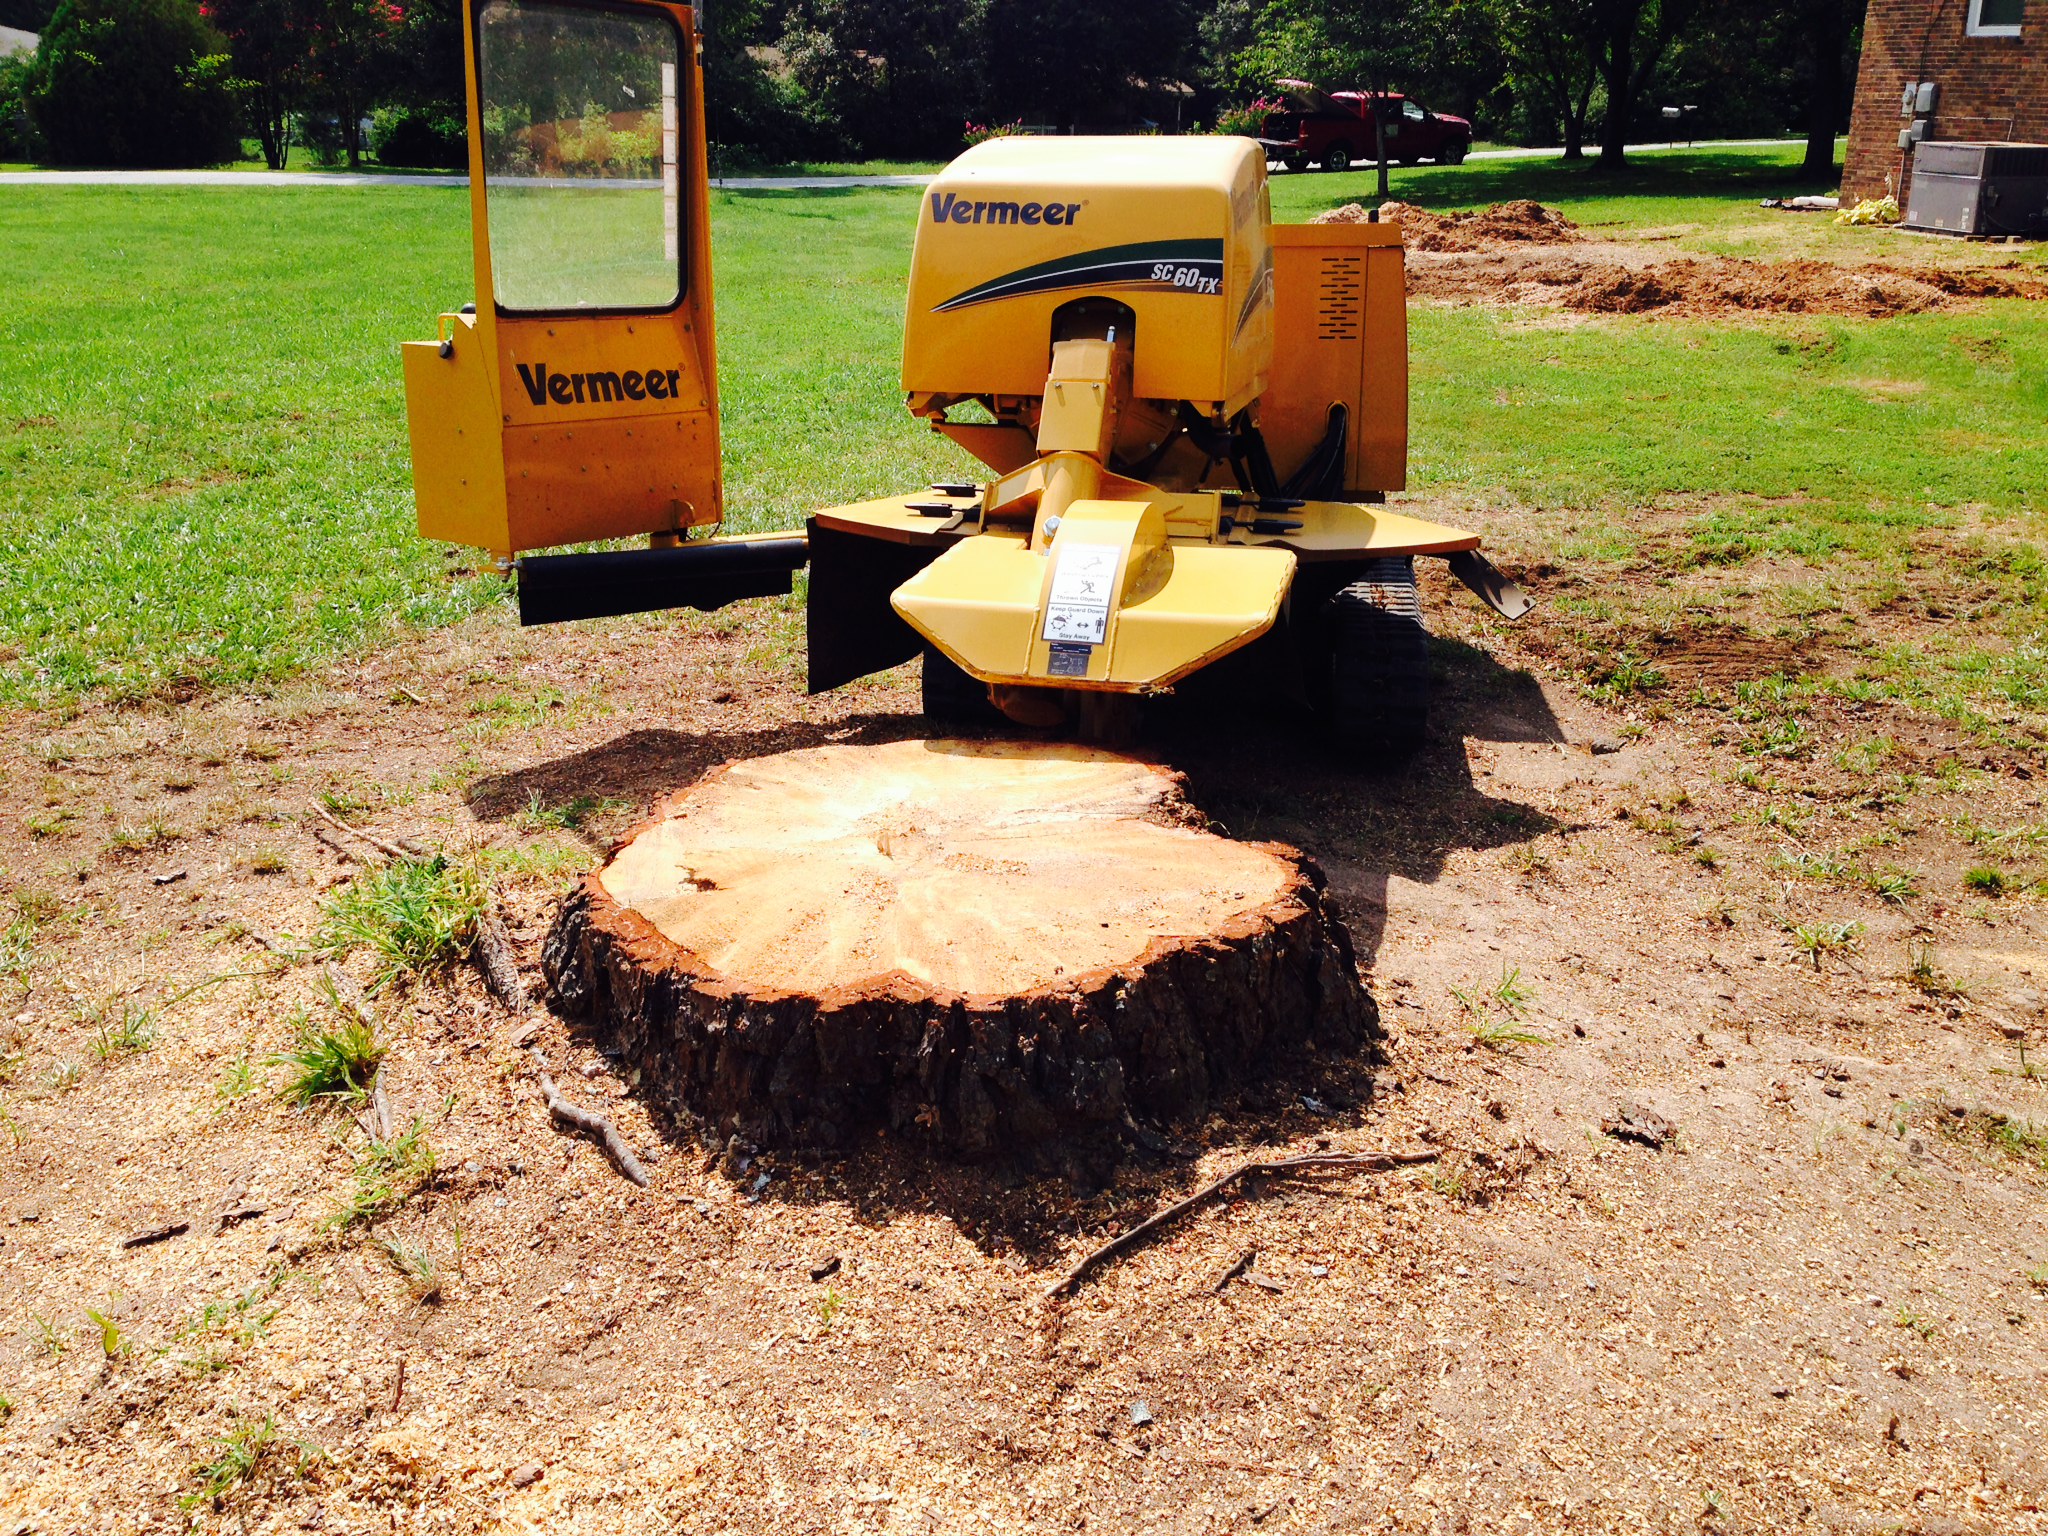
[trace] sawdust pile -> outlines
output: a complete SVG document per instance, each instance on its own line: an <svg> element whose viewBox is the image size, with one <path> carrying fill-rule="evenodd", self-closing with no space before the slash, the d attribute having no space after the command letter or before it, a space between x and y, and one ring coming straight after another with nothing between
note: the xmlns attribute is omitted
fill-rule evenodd
<svg viewBox="0 0 2048 1536"><path fill-rule="evenodd" d="M1437 213L1394 200L1383 204L1377 209L1381 222L1397 221L1402 225L1406 247L1413 251L1446 252L1482 251L1527 244L1563 244L1583 238L1577 226L1561 213L1530 199L1503 202L1478 211ZM1367 223L1371 214L1362 204L1349 204L1316 216L1311 223Z"/></svg>

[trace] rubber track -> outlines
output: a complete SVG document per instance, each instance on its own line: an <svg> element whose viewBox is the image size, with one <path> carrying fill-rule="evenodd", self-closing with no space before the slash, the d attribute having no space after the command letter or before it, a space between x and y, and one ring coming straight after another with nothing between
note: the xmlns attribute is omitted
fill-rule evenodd
<svg viewBox="0 0 2048 1536"><path fill-rule="evenodd" d="M1390 557L1367 562L1362 576L1333 597L1329 719L1338 747L1362 766L1405 759L1418 749L1424 737L1431 693L1429 649L1411 557Z"/></svg>

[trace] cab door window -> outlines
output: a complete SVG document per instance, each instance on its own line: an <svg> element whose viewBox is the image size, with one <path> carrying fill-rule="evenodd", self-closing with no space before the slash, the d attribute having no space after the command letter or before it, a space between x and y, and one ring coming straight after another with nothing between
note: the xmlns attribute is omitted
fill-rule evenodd
<svg viewBox="0 0 2048 1536"><path fill-rule="evenodd" d="M492 287L503 312L659 311L675 306L685 286L678 156L680 33L666 15L525 0L486 0L475 17Z"/></svg>

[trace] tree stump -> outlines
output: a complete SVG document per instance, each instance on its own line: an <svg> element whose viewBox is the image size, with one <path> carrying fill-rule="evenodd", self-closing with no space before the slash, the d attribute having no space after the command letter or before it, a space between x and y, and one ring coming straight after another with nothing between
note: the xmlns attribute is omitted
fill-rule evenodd
<svg viewBox="0 0 2048 1536"><path fill-rule="evenodd" d="M544 967L562 1011L601 1020L648 1080L684 1109L764 1146L841 1147L883 1125L972 1156L1199 1114L1233 1086L1310 1052L1354 1052L1375 1037L1378 1018L1318 868L1290 847L1235 842L1204 830L1170 771L1108 752L1058 744L914 741L799 751L725 765L668 801L563 903L544 949Z"/></svg>

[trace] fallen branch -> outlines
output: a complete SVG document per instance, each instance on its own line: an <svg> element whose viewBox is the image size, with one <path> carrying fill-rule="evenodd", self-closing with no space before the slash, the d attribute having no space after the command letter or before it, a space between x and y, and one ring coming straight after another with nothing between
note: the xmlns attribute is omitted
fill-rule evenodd
<svg viewBox="0 0 2048 1536"><path fill-rule="evenodd" d="M1044 1294L1050 1299L1072 1291L1083 1277L1099 1263L1127 1249L1196 1208L1247 1176L1288 1176L1317 1169L1347 1169L1357 1172L1377 1172L1435 1162L1440 1155L1434 1151L1402 1153L1342 1153L1314 1154L1279 1160L1255 1160L1238 1166L1202 1188L1084 1256Z"/></svg>
<svg viewBox="0 0 2048 1536"><path fill-rule="evenodd" d="M489 989L505 1007L516 1015L525 1013L527 998L510 939L494 897L478 915L474 928L473 957Z"/></svg>
<svg viewBox="0 0 2048 1536"><path fill-rule="evenodd" d="M545 1072L539 1079L550 1114L557 1121L596 1138L623 1177L638 1186L645 1187L649 1182L645 1170L611 1122L603 1116L581 1108L562 1097L552 1080Z"/></svg>
<svg viewBox="0 0 2048 1536"><path fill-rule="evenodd" d="M185 1233L189 1230L189 1223L180 1221L138 1233L124 1239L120 1245L124 1250L130 1250L154 1244Z"/></svg>
<svg viewBox="0 0 2048 1536"><path fill-rule="evenodd" d="M308 802L316 814L336 828L395 859L416 859L422 856L419 850L383 839L343 821L317 802Z"/></svg>
<svg viewBox="0 0 2048 1536"><path fill-rule="evenodd" d="M382 1144L392 1141L394 1133L394 1124L382 1084L380 1070L373 1082L369 1102L371 1123L370 1136L373 1141Z"/></svg>

